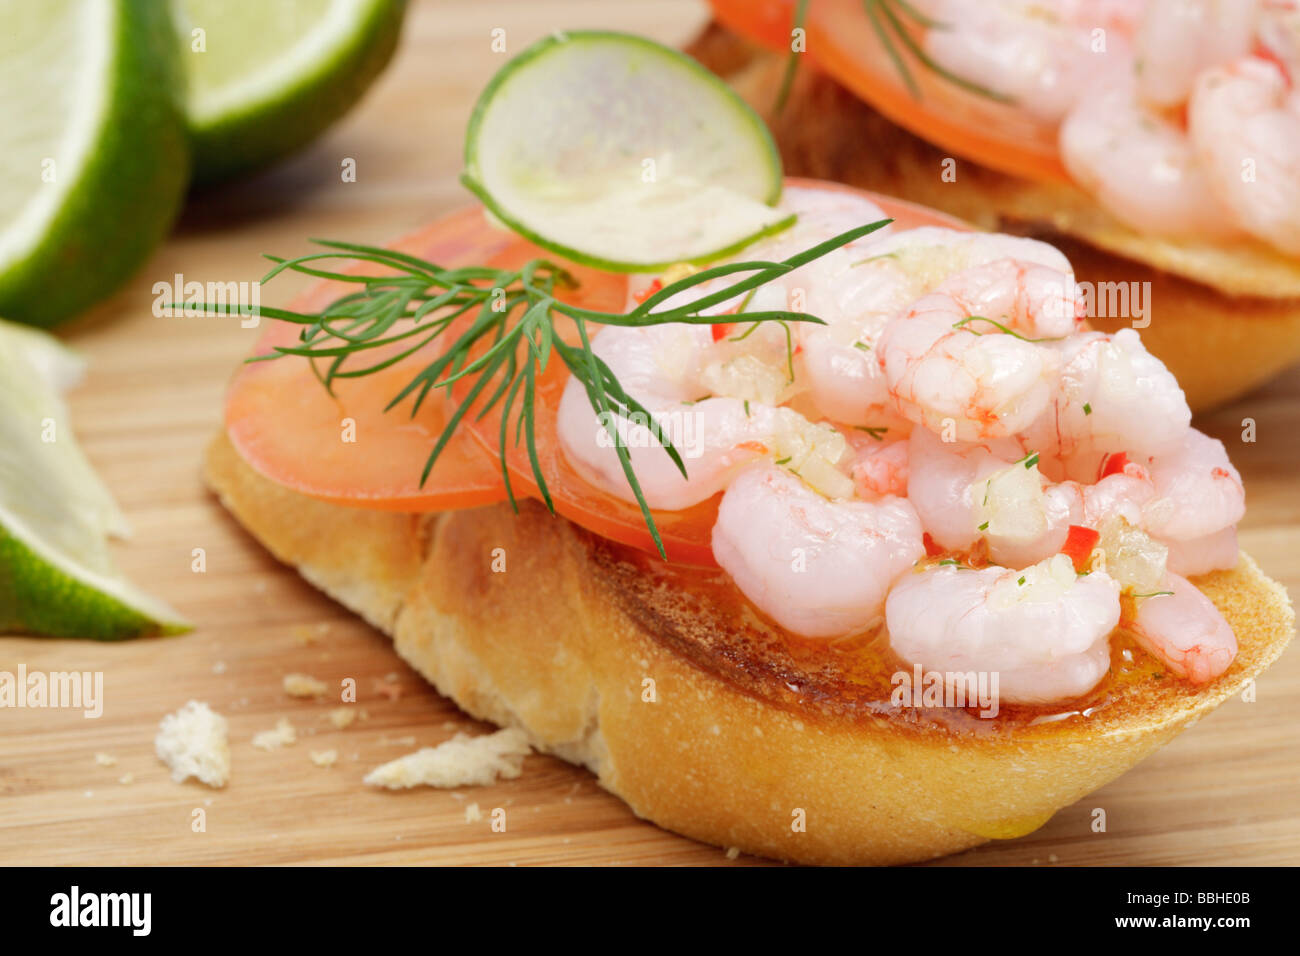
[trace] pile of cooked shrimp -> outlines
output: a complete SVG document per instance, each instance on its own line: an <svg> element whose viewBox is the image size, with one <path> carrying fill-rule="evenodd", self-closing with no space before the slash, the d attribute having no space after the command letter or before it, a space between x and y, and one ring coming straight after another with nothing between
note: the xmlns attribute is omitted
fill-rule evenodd
<svg viewBox="0 0 1300 956"><path fill-rule="evenodd" d="M915 6L946 27L927 31L923 43L938 64L1010 97L1016 109L1039 123L1057 127L1061 157L1072 178L1117 218L1144 233L1196 236L1215 240L1248 234L1289 254L1300 254L1300 95L1292 85L1300 65L1300 5L1294 0L1064 0L1049 4L1027 0L916 0Z"/></svg>
<svg viewBox="0 0 1300 956"><path fill-rule="evenodd" d="M929 226L907 229L891 225L710 311L737 313L731 324L606 327L592 345L627 391L660 421L686 461L686 479L641 422L617 423L648 503L657 510L679 510L723 493L711 539L715 559L752 603L791 633L825 639L884 626L895 653L926 670L998 672L1005 702L1046 703L1084 695L1108 673L1111 635L1121 623L1169 670L1197 684L1213 679L1231 664L1237 648L1231 627L1187 577L1237 564L1236 524L1245 512L1242 484L1221 443L1190 427L1190 409L1176 381L1131 328L1105 335L1084 326L1070 262L1056 249L1036 240ZM781 203L799 216L795 227L744 251L743 259L779 259L884 214L868 199L839 190L791 187ZM570 381L559 409L559 436L566 455L589 479L617 497L633 498L622 468L579 382ZM744 311L788 308L817 315L824 323L744 323ZM716 290L706 283L681 294L681 302Z"/></svg>

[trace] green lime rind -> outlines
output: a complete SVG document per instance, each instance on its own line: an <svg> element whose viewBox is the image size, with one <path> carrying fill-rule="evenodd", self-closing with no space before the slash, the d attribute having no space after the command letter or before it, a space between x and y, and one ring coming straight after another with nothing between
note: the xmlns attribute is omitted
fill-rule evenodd
<svg viewBox="0 0 1300 956"><path fill-rule="evenodd" d="M461 176L461 183L480 200L489 211L512 231L536 245L549 250L573 262L615 273L660 271L679 263L701 265L735 254L763 238L783 231L793 225L797 218L796 214L792 214L738 240L731 245L706 254L689 258L671 258L660 261L630 263L601 257L563 244L548 238L514 218L501 206L481 184L465 174Z"/></svg>
<svg viewBox="0 0 1300 956"><path fill-rule="evenodd" d="M103 581L96 587L44 557L17 537L7 532L0 514L0 633L20 632L43 636L84 638L105 641L115 641L147 636L177 635L193 629L167 609L122 580Z"/></svg>
<svg viewBox="0 0 1300 956"><path fill-rule="evenodd" d="M194 158L193 181L196 186L209 186L266 167L311 142L356 104L389 62L399 41L407 0L374 0L365 14L360 29L349 37L346 44L269 98L250 102L210 120L190 119L190 136ZM182 56L190 55L189 37L180 36Z"/></svg>
<svg viewBox="0 0 1300 956"><path fill-rule="evenodd" d="M772 206L780 200L783 184L783 169L778 149L770 131L762 119L744 99L716 75L687 54L642 36L618 31L598 30L583 30L549 35L537 41L513 58L495 74L481 93L472 111L466 132L464 155L467 173L472 176L478 169L477 156L478 136L485 115L497 90L517 71L558 47L575 42L594 41L610 41L641 46L695 74L703 83L729 100L734 107L737 115L745 117L755 138L764 144L772 176L771 189L763 200Z"/></svg>
<svg viewBox="0 0 1300 956"><path fill-rule="evenodd" d="M0 632L21 631L45 635L117 640L138 636L180 633L189 628L174 610L131 585L114 568L106 537L127 533L126 522L111 495L75 441L61 392L77 382L85 363L47 332L0 321Z"/></svg>
<svg viewBox="0 0 1300 956"><path fill-rule="evenodd" d="M180 207L189 175L189 148L179 91L183 86L171 21L165 4L118 0L103 0L112 5L114 27L109 106L102 120L96 143L40 241L0 273L0 315L33 325L50 327L78 313L108 295L139 268L171 226Z"/></svg>
<svg viewBox="0 0 1300 956"><path fill-rule="evenodd" d="M793 214L746 234L717 249L694 255L666 255L663 259L635 260L613 258L548 237L543 231L523 223L485 183L479 158L480 140L485 118L502 86L523 69L558 48L576 43L611 42L642 48L699 80L701 87L720 97L734 117L743 118L743 125L761 157L768 183L761 202L773 207L780 199L784 182L782 162L775 141L763 120L737 93L695 60L679 51L640 36L614 31L590 30L554 34L537 41L503 66L486 86L472 110L465 139L463 183L498 220L523 237L574 262L613 272L655 272L677 263L702 264L733 254L765 237L787 229L796 219Z"/></svg>

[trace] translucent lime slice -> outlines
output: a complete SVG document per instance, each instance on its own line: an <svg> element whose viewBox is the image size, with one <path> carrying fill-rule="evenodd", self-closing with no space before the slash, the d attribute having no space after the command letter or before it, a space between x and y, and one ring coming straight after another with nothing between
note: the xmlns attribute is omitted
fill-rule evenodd
<svg viewBox="0 0 1300 956"><path fill-rule="evenodd" d="M72 385L81 375L82 361L47 334L0 321L0 632L20 631L55 636L71 636L111 640L151 634L178 633L189 628L175 611L135 588L115 571L107 545L107 534L122 535L128 530L122 514L74 440L60 390Z"/></svg>
<svg viewBox="0 0 1300 956"><path fill-rule="evenodd" d="M43 0L0 4L0 315L32 324L51 325L78 312L110 292L142 263L173 221L188 178L189 163L174 34L165 5L134 0Z"/></svg>
<svg viewBox="0 0 1300 956"><path fill-rule="evenodd" d="M527 238L573 260L616 271L652 271L677 262L702 262L736 251L760 237L788 226L794 218L774 207L781 194L782 168L773 140L760 118L719 79L682 53L641 37L611 32L575 32L549 36L516 56L493 78L476 105L467 131L464 182L500 220Z"/></svg>
<svg viewBox="0 0 1300 956"><path fill-rule="evenodd" d="M388 62L396 46L405 8L404 0L171 0L189 84L188 111L194 144L196 182L211 183L266 164L306 144L353 106Z"/></svg>

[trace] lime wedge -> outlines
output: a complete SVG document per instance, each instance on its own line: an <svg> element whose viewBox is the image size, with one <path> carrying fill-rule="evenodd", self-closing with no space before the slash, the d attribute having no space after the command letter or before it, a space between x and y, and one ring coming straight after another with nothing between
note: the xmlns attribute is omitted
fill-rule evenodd
<svg viewBox="0 0 1300 956"><path fill-rule="evenodd" d="M268 164L312 140L356 102L387 63L396 47L405 7L404 0L171 0L189 84L188 111L194 148L196 183L208 184Z"/></svg>
<svg viewBox="0 0 1300 956"><path fill-rule="evenodd" d="M165 5L127 0L43 0L37 3L15 2L0 4L0 312L15 320L49 326L83 309L112 290L142 263L170 224L179 206L188 174L188 151L182 110L175 98L179 83L175 39Z"/></svg>
<svg viewBox="0 0 1300 956"><path fill-rule="evenodd" d="M79 380L84 363L48 334L0 321L0 632L22 631L40 634L113 640L152 634L173 634L189 629L176 612L133 587L113 567L105 536L125 534L127 527L122 514L74 440L60 391Z"/></svg>
<svg viewBox="0 0 1300 956"><path fill-rule="evenodd" d="M682 53L635 35L593 31L551 35L523 51L497 73L476 103L466 136L464 182L502 222L527 238L570 259L614 271L654 271L676 262L702 262L733 252L762 236L789 226L794 218L774 208L781 194L782 168L772 137L757 114L713 74Z"/></svg>

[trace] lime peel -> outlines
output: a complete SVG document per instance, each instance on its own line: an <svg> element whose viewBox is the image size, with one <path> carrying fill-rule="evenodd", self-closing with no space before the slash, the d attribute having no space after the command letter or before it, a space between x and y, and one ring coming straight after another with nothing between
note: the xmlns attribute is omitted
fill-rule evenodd
<svg viewBox="0 0 1300 956"><path fill-rule="evenodd" d="M11 3L0 6L0 128L5 131L6 149L0 153L0 315L35 325L52 326L103 298L140 266L169 227L182 200L190 166L183 111L176 91L182 87L172 25L165 5L127 0L43 0L39 3Z"/></svg>
<svg viewBox="0 0 1300 956"><path fill-rule="evenodd" d="M724 256L794 223L794 216L774 207L781 195L782 170L775 144L761 119L723 82L684 54L641 37L606 31L574 32L546 37L517 56L498 72L477 101L466 135L464 183L497 218L524 237L571 260L612 271L657 271L677 262L700 263Z"/></svg>
<svg viewBox="0 0 1300 956"><path fill-rule="evenodd" d="M121 512L71 436L66 408L58 391L78 379L83 364L75 354L45 334L0 321L0 630L111 640L154 634L176 634L190 628L175 611L134 587L115 571L105 536L125 534L127 528Z"/></svg>
<svg viewBox="0 0 1300 956"><path fill-rule="evenodd" d="M277 0L268 4L233 3L229 0L170 0L177 23L181 55L189 80L187 111L194 148L195 182L204 186L262 167L298 149L316 137L357 102L388 63L397 46L407 0Z"/></svg>

